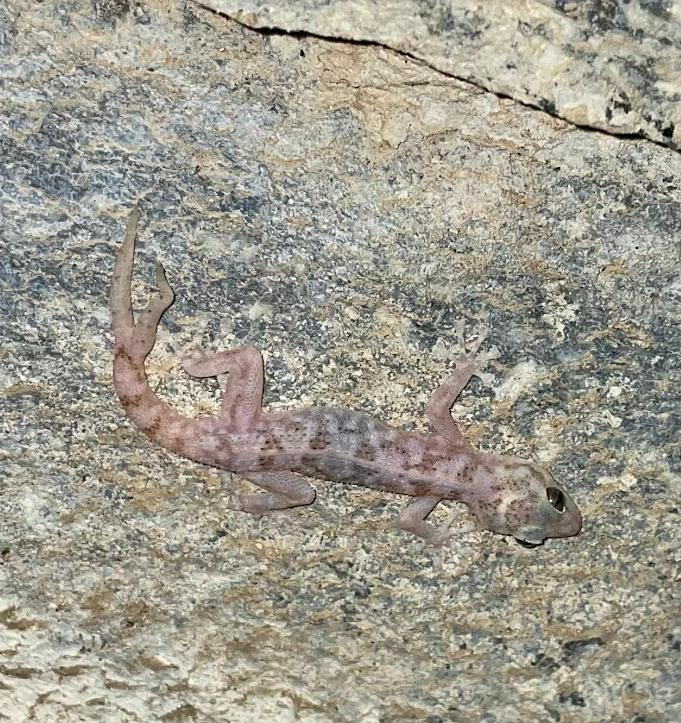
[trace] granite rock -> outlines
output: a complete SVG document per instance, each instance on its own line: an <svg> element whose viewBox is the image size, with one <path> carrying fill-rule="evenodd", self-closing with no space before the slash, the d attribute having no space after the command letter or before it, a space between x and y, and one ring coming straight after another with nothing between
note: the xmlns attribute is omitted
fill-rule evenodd
<svg viewBox="0 0 681 723"><path fill-rule="evenodd" d="M681 144L681 3L665 0L489 0L300 0L199 0L204 5L253 28L314 35L323 38L375 44L401 52L447 74L540 109L576 124L618 134L639 135L678 149Z"/></svg>

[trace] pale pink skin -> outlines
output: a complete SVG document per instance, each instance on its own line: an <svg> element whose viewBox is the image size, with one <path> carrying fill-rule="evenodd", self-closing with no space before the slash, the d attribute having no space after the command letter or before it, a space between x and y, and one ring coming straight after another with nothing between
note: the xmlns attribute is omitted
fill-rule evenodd
<svg viewBox="0 0 681 723"><path fill-rule="evenodd" d="M581 528L581 514L567 493L555 483L548 471L528 460L479 452L466 442L451 415L450 409L477 369L475 362L477 347L457 359L455 371L433 393L426 409L434 433L405 432L349 410L320 406L269 414L262 410L263 364L261 353L251 346L186 360L184 369L194 376L205 377L228 373L221 411L218 415L196 419L183 416L158 398L146 380L145 359L154 347L158 322L175 297L160 266L156 265L159 294L134 322L130 291L138 213L136 209L130 214L126 236L115 263L111 292L112 327L115 338L113 375L115 388L126 413L147 436L169 450L200 463L239 474L266 491L241 497L239 509L256 514L311 504L316 494L306 477L356 484L414 498L398 517L398 526L438 545L447 538L447 526L436 528L425 520L439 502L451 499L466 504L478 527L532 544L541 544L544 539L577 535Z"/></svg>

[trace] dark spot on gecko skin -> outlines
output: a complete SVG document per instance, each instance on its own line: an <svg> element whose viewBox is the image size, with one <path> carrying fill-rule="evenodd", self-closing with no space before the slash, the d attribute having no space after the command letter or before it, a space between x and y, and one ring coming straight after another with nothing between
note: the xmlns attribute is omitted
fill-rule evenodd
<svg viewBox="0 0 681 723"><path fill-rule="evenodd" d="M346 462L330 458L319 457L307 454L302 454L299 463L291 470L299 473L322 477L336 481L345 481L346 479L343 473L346 467Z"/></svg>
<svg viewBox="0 0 681 723"><path fill-rule="evenodd" d="M239 406L238 400L236 400L230 405L227 417L230 423L233 423L236 418L237 411Z"/></svg>
<svg viewBox="0 0 681 723"><path fill-rule="evenodd" d="M410 462L408 452L405 448L396 447L395 449L396 453L402 457L403 461L402 468L406 471L415 471L424 474L432 473L433 470L421 459L417 461Z"/></svg>
<svg viewBox="0 0 681 723"><path fill-rule="evenodd" d="M160 410L157 410L155 417L149 424L144 426L144 430L150 435L154 435L160 430L161 426L161 422L162 414Z"/></svg>
<svg viewBox="0 0 681 723"><path fill-rule="evenodd" d="M269 430L265 434L260 447L261 452L276 451L283 451L284 449L281 436L276 434Z"/></svg>
<svg viewBox="0 0 681 723"><path fill-rule="evenodd" d="M389 459L394 460L397 455L394 444L392 442L382 439L381 439L379 443L379 447L381 454Z"/></svg>
<svg viewBox="0 0 681 723"><path fill-rule="evenodd" d="M496 498L496 499L489 501L490 502L481 501L477 503L479 508L483 511L486 511L490 516L494 514L495 510L499 507L500 499Z"/></svg>
<svg viewBox="0 0 681 723"><path fill-rule="evenodd" d="M504 512L505 519L510 523L509 527L515 527L519 526L520 522L523 518L522 512L523 504L522 500L515 499L508 504ZM500 499L497 503L500 504Z"/></svg>
<svg viewBox="0 0 681 723"><path fill-rule="evenodd" d="M307 463L300 461L300 462L292 464L288 467L288 471L307 477L324 477L324 474L318 470L317 465L313 463Z"/></svg>
<svg viewBox="0 0 681 723"><path fill-rule="evenodd" d="M349 410L340 409L333 412L336 419L338 430L340 434L356 435L358 432L357 415Z"/></svg>
<svg viewBox="0 0 681 723"><path fill-rule="evenodd" d="M412 489L414 496L420 497L423 496L429 496L432 490L429 482L422 480L417 480L412 483Z"/></svg>
<svg viewBox="0 0 681 723"><path fill-rule="evenodd" d="M385 473L382 469L368 468L360 464L353 463L349 467L347 472L348 476L348 481L358 480L364 483L380 482L385 477Z"/></svg>
<svg viewBox="0 0 681 723"><path fill-rule="evenodd" d="M431 473L431 470L427 467L418 462L418 463L409 464L405 464L403 467L406 471L418 473L425 476Z"/></svg>
<svg viewBox="0 0 681 723"><path fill-rule="evenodd" d="M445 458L441 455L426 451L423 456L420 463L416 468L417 470L422 471L426 474L432 474L438 469L438 465L442 463Z"/></svg>
<svg viewBox="0 0 681 723"><path fill-rule="evenodd" d="M222 452L232 453L232 446L227 437L223 435L217 436L217 443L218 449Z"/></svg>
<svg viewBox="0 0 681 723"><path fill-rule="evenodd" d="M322 473L327 476L336 481L343 482L355 482L370 486L371 483L383 478L384 474L382 470L368 468L360 463L351 460L345 461L337 461L333 460L330 464L327 460L322 466Z"/></svg>
<svg viewBox="0 0 681 723"><path fill-rule="evenodd" d="M125 408L139 406L144 397L144 393L142 392L133 395L123 394L119 395L120 402Z"/></svg>
<svg viewBox="0 0 681 723"><path fill-rule="evenodd" d="M404 459L408 459L409 455L409 451L404 447L398 444L396 444L393 449L394 453L398 456ZM404 465L404 469L406 470L410 468L408 465Z"/></svg>
<svg viewBox="0 0 681 723"><path fill-rule="evenodd" d="M283 443L283 437L277 433L272 433L272 440L274 448L278 451L284 451L285 447Z"/></svg>
<svg viewBox="0 0 681 723"><path fill-rule="evenodd" d="M127 350L122 347L117 347L114 353L115 359L119 359L129 364L133 365L133 360L131 356L127 351Z"/></svg>
<svg viewBox="0 0 681 723"><path fill-rule="evenodd" d="M303 429L302 424L298 421L289 422L286 423L284 430L284 434L292 436L298 436L302 434Z"/></svg>
<svg viewBox="0 0 681 723"><path fill-rule="evenodd" d="M384 454L391 457L399 456L403 457L407 455L406 449L397 440L384 437L380 439L379 447Z"/></svg>
<svg viewBox="0 0 681 723"><path fill-rule="evenodd" d="M376 450L374 446L365 440L361 440L360 444L354 452L354 455L359 459L371 462L375 461L377 456Z"/></svg>
<svg viewBox="0 0 681 723"><path fill-rule="evenodd" d="M257 465L258 469L267 469L272 468L275 464L275 458L271 455L260 455L257 460Z"/></svg>
<svg viewBox="0 0 681 723"><path fill-rule="evenodd" d="M369 438L373 429L372 421L364 415L350 410L335 410L333 414L337 424L339 434L344 435L348 435L356 438L365 439Z"/></svg>
<svg viewBox="0 0 681 723"><path fill-rule="evenodd" d="M331 438L327 429L323 427L319 427L308 443L310 449L318 451L327 448L331 443Z"/></svg>

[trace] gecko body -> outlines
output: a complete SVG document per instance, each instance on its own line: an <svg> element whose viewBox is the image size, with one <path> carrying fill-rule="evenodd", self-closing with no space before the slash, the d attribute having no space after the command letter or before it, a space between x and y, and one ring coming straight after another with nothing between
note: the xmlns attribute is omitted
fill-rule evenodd
<svg viewBox="0 0 681 723"><path fill-rule="evenodd" d="M435 432L425 433L396 429L360 413L343 409L316 407L267 414L262 408L264 370L261 352L250 346L209 355L196 354L184 361L185 371L198 378L228 374L220 413L196 419L183 416L159 398L151 388L146 377L145 359L154 347L158 322L175 297L159 264L155 271L159 293L134 320L131 303L131 284L138 211L130 213L126 236L115 263L111 291L112 327L115 339L113 376L115 389L128 416L147 436L169 450L200 463L240 474L265 492L242 496L237 509L256 514L311 504L316 494L307 477L361 485L414 498L398 517L398 525L433 544L441 544L447 537L447 525L436 528L425 520L439 502L449 500L465 503L479 528L514 537L529 545L541 544L546 538L574 536L581 530L581 516L574 502L543 467L526 460L480 452L466 442L450 413L451 407L474 374L480 373L474 356L484 337L480 336L470 352L462 351L453 374L433 392L426 411Z"/></svg>

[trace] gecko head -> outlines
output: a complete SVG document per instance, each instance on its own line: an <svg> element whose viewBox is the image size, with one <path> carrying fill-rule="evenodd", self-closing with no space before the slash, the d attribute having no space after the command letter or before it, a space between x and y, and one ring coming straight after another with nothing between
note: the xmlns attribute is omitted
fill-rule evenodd
<svg viewBox="0 0 681 723"><path fill-rule="evenodd" d="M502 534L513 535L520 544L531 547L542 544L546 538L557 538L577 535L581 529L582 521L580 512L568 493L557 484L548 471L536 464L513 458L496 458L495 463L484 468L478 489L484 490L469 506L480 527Z"/></svg>

